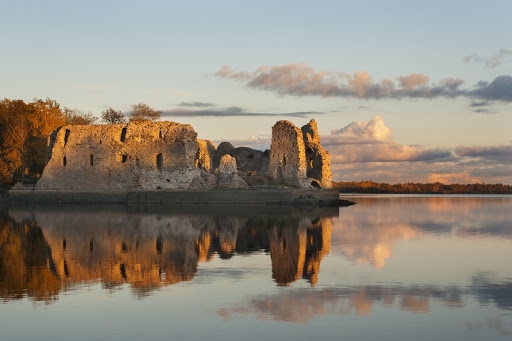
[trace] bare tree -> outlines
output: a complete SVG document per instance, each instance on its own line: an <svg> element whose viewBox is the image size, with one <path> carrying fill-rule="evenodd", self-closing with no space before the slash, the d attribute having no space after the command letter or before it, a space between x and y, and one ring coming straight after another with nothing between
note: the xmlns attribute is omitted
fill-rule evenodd
<svg viewBox="0 0 512 341"><path fill-rule="evenodd" d="M94 116L91 112L85 113L77 109L70 109L66 107L64 109L64 113L66 117L66 124L71 125L88 125L93 124L97 121L97 117Z"/></svg>
<svg viewBox="0 0 512 341"><path fill-rule="evenodd" d="M132 105L132 111L130 119L130 121L141 121L148 120L155 121L159 119L160 119L162 112L154 109L143 103L140 103Z"/></svg>

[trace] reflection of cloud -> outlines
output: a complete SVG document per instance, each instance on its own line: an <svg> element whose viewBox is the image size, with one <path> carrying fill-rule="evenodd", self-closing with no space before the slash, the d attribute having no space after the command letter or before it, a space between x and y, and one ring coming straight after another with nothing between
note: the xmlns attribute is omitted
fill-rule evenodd
<svg viewBox="0 0 512 341"><path fill-rule="evenodd" d="M406 294L402 299L401 306L403 310L406 310L411 312L424 313L428 312L430 309L430 305L428 299L424 297L418 296L416 296L412 294Z"/></svg>
<svg viewBox="0 0 512 341"><path fill-rule="evenodd" d="M437 84L427 85L428 79L426 75L415 73L398 77L399 85L388 78L376 83L366 71L357 71L353 75L341 72L316 71L305 63L284 65L262 66L252 72L236 71L229 66L224 66L214 74L218 77L231 79L245 83L249 87L272 92L282 95L336 97L352 97L369 99L392 98L396 99L405 98L427 98L463 96L469 98L478 98L492 101L499 100L508 102L512 101L512 76L505 75L499 76L490 83L483 81L479 82L473 90L459 88L465 82L461 79L445 78Z"/></svg>
<svg viewBox="0 0 512 341"><path fill-rule="evenodd" d="M358 196L348 199L358 202L358 210L345 210L336 223L331 236L331 253L342 255L352 262L358 264L369 264L378 269L384 268L389 259L393 256L393 251L396 245L403 241L421 238L426 235L454 235L460 238L512 238L512 230L510 223L512 216L511 206L512 198L464 197L454 199L450 197L427 197L379 198Z"/></svg>
<svg viewBox="0 0 512 341"><path fill-rule="evenodd" d="M343 225L337 227L336 232L338 247L339 251L350 260L357 263L367 263L372 265L378 269L384 267L386 260L392 256L394 243L400 241L418 238L422 233L421 231L406 225L397 224L392 226L388 226L376 227L370 231L354 221L349 222L345 221Z"/></svg>
<svg viewBox="0 0 512 341"><path fill-rule="evenodd" d="M397 286L373 286L369 285L338 288L333 288L318 290L305 290L301 289L285 291L279 294L254 297L240 304L218 309L216 313L226 320L230 320L236 314L253 315L262 320L268 320L298 323L306 323L317 316L322 315L342 315L353 314L359 316L367 316L375 305L379 304L386 307L392 306L397 302L400 310L416 313L429 313L432 302L441 301L445 306L456 309L464 307L464 301L473 296L477 301L484 295L469 288L445 287L439 287L427 285L419 287ZM512 293L510 287L506 293L510 295ZM512 308L510 307L500 307L506 309Z"/></svg>
<svg viewBox="0 0 512 341"><path fill-rule="evenodd" d="M477 331L479 332L483 330L495 330L502 335L512 335L512 326L507 326L501 317L489 317L483 322L470 322L466 323L466 329L473 331Z"/></svg>
<svg viewBox="0 0 512 341"><path fill-rule="evenodd" d="M443 196L426 198L421 196L413 197L389 198L389 199L359 196L349 199L358 202L359 210L347 210L341 215L333 231L331 239L331 249L345 254L345 246L362 250L381 244L387 245L392 248L393 244L401 240L419 238L426 234L433 234L440 235L453 234L460 237L483 237L510 238L512 234L512 228L510 224L512 220L512 198L508 196L498 197L476 197L470 196L456 198ZM373 253L369 253L366 259L370 259ZM460 217L465 217L461 222Z"/></svg>

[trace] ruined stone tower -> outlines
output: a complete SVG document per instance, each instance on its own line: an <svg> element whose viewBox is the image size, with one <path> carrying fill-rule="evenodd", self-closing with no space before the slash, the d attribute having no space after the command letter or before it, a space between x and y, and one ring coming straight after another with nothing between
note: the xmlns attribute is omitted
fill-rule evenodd
<svg viewBox="0 0 512 341"><path fill-rule="evenodd" d="M286 183L291 183L299 187L307 187L311 186L319 188L332 188L332 183L330 165L330 157L327 151L325 151L321 145L316 121L312 120L306 125L300 129L288 121L284 120L276 123L272 129L272 140L270 152L269 176L279 181L283 181Z"/></svg>
<svg viewBox="0 0 512 341"><path fill-rule="evenodd" d="M307 166L307 177L316 180L316 183L312 181L312 185L324 188L332 188L332 178L330 166L330 156L328 152L324 150L320 143L320 138L316 122L313 118L309 123L301 128L303 136L305 147Z"/></svg>
<svg viewBox="0 0 512 341"><path fill-rule="evenodd" d="M270 153L269 176L279 181L288 181L297 186L300 186L300 181L306 178L306 159L304 142L301 130L292 123L285 120L277 122L272 128L272 139Z"/></svg>

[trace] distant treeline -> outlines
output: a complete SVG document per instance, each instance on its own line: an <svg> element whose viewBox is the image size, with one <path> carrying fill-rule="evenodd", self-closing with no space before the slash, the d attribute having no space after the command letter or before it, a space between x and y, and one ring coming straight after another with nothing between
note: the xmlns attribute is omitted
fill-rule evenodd
<svg viewBox="0 0 512 341"><path fill-rule="evenodd" d="M333 182L333 188L338 189L340 193L370 193L393 194L512 194L512 186L499 183L497 184L486 184L482 183L470 184L452 184L446 185L438 182L434 183L407 183L391 184L375 182L371 181Z"/></svg>

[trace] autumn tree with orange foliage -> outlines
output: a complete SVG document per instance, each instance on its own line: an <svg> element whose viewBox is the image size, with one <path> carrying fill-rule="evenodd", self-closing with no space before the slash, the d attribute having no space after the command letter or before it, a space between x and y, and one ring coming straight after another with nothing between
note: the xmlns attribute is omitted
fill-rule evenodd
<svg viewBox="0 0 512 341"><path fill-rule="evenodd" d="M32 102L26 103L22 100L11 100L4 98L0 103L0 184L9 185L20 180L35 179L42 171L46 163L46 149L48 136L58 127L67 124L92 124L97 119L90 113L83 113L78 110L61 109L60 104L54 100L48 98L44 100L36 99Z"/></svg>

